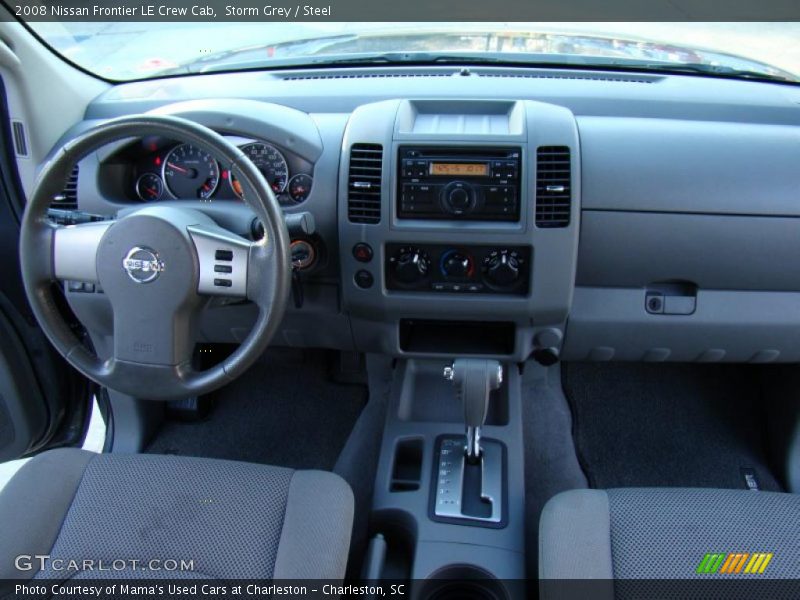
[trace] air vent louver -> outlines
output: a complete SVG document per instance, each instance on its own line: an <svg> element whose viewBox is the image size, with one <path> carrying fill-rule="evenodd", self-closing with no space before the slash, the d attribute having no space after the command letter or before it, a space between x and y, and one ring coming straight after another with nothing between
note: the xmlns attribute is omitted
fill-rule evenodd
<svg viewBox="0 0 800 600"><path fill-rule="evenodd" d="M542 146L537 149L537 181L536 204L536 226L544 228L555 228L566 227L570 224L571 210L571 172L570 149L565 146Z"/></svg>
<svg viewBox="0 0 800 600"><path fill-rule="evenodd" d="M76 163L67 181L64 189L62 193L55 195L51 204L51 208L66 210L73 210L77 209L77 194L78 176L79 168Z"/></svg>
<svg viewBox="0 0 800 600"><path fill-rule="evenodd" d="M381 195L382 161L383 150L381 145L375 144L355 144L351 147L348 180L348 219L354 223L375 224L380 222L381 216Z"/></svg>

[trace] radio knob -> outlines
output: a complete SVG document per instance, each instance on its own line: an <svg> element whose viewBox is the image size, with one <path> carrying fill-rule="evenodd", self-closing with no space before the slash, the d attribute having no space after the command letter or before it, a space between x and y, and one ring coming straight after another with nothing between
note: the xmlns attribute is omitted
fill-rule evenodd
<svg viewBox="0 0 800 600"><path fill-rule="evenodd" d="M401 249L394 263L394 274L397 280L403 283L412 284L420 281L426 277L428 273L430 264L427 255L419 249L409 248L407 249Z"/></svg>
<svg viewBox="0 0 800 600"><path fill-rule="evenodd" d="M464 210L470 205L470 198L467 190L460 188L456 188L451 191L448 197L449 202L452 207L459 210Z"/></svg>
<svg viewBox="0 0 800 600"><path fill-rule="evenodd" d="M443 192L443 203L445 211L456 215L466 214L471 211L475 206L475 193L471 186L464 182L454 181L447 185Z"/></svg>
<svg viewBox="0 0 800 600"><path fill-rule="evenodd" d="M486 277L490 283L499 287L505 287L513 285L519 279L519 261L514 255L504 252L502 252L490 258L486 266Z"/></svg>

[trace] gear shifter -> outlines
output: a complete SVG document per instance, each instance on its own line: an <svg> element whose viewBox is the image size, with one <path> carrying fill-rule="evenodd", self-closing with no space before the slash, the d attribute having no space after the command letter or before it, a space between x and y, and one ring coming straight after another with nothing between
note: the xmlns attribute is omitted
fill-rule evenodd
<svg viewBox="0 0 800 600"><path fill-rule="evenodd" d="M456 359L451 366L445 367L443 375L455 385L457 398L463 403L466 429L466 457L473 463L481 457L480 432L486 420L491 392L501 386L503 373L501 364L496 360L473 359Z"/></svg>
<svg viewBox="0 0 800 600"><path fill-rule="evenodd" d="M476 359L456 359L451 365L444 368L444 376L455 385L457 399L463 403L466 436L456 435L441 436L438 443L436 466L437 485L434 491L434 517L449 520L464 520L497 526L504 521L503 500L505 485L505 448L501 441L488 438L481 440L481 429L486 422L491 392L500 388L503 378L503 371L499 361Z"/></svg>

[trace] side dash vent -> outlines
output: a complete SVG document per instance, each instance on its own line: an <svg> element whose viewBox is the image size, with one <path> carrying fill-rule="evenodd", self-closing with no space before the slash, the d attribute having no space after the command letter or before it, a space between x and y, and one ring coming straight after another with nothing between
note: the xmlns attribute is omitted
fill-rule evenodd
<svg viewBox="0 0 800 600"><path fill-rule="evenodd" d="M376 224L380 222L381 216L381 190L383 149L381 145L375 144L355 144L351 147L348 180L348 218L351 223Z"/></svg>
<svg viewBox="0 0 800 600"><path fill-rule="evenodd" d="M20 121L14 120L12 123L12 128L13 138L16 155L20 157L29 157L28 146L24 124Z"/></svg>
<svg viewBox="0 0 800 600"><path fill-rule="evenodd" d="M561 228L569 226L571 215L571 164L569 147L563 146L542 146L537 149L537 166L536 207L535 218L537 226L543 228Z"/></svg>
<svg viewBox="0 0 800 600"><path fill-rule="evenodd" d="M77 191L79 167L76 163L67 181L63 192L54 196L51 204L51 208L66 210L73 210L77 209Z"/></svg>

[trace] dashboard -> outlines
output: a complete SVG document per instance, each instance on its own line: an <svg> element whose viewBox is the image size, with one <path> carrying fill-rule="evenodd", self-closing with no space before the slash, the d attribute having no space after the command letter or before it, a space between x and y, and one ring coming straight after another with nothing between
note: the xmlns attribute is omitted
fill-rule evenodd
<svg viewBox="0 0 800 600"><path fill-rule="evenodd" d="M200 75L117 85L96 99L65 139L104 119L146 111L183 116L214 129L245 150L279 195L287 219L306 224L291 234L300 256L314 259L296 263L295 295L274 343L281 345L326 347L399 356L448 356L470 354L522 361L532 355L544 362L566 359L599 360L780 362L800 360L800 201L800 91L796 86L685 76L572 70L438 67L320 69ZM83 159L75 186L80 210L109 217L153 201L193 203L225 227L246 237L253 235L252 216L237 195L235 173L202 152L172 140L144 138ZM244 337L254 317L252 305L214 299L203 316L202 342L236 342ZM72 309L102 337L112 322L97 294L68 293Z"/></svg>

